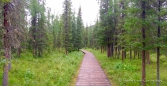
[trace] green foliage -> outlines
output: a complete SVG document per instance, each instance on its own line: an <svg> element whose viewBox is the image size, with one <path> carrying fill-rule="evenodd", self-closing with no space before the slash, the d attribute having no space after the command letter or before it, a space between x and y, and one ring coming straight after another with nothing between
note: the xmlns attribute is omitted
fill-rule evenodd
<svg viewBox="0 0 167 86"><path fill-rule="evenodd" d="M12 1L10 0L0 0L0 2L5 3Z"/></svg>
<svg viewBox="0 0 167 86"><path fill-rule="evenodd" d="M76 38L76 41L75 39L76 44L75 47L76 45L76 50L80 51L78 50L82 48L82 34L83 24L82 15L81 6L78 11L77 22L76 35L75 34Z"/></svg>
<svg viewBox="0 0 167 86"><path fill-rule="evenodd" d="M73 49L74 51L77 50L78 45L77 47L78 42L77 44L77 37L78 39L77 35L81 35L82 34L77 34L77 20L76 19L78 18L75 17L75 13L73 13L71 22L72 24L72 39Z"/></svg>
<svg viewBox="0 0 167 86"><path fill-rule="evenodd" d="M65 0L63 4L63 16L62 14L63 18L63 45L66 51L66 55L69 51L70 53L73 49L71 48L73 47L72 40L72 26L71 22L72 16L72 5L71 0Z"/></svg>
<svg viewBox="0 0 167 86"><path fill-rule="evenodd" d="M135 72L137 68L136 67L135 65L127 64L121 63L123 62L118 62L117 64L116 62L115 69L120 70L126 70L131 72Z"/></svg>
<svg viewBox="0 0 167 86"><path fill-rule="evenodd" d="M131 60L127 59L124 60L124 63L122 63L122 61L118 59L115 59L107 58L105 54L100 53L100 51L98 50L87 49L92 52L94 52L93 53L99 62L103 69L107 74L107 75L111 82L115 86L140 86L141 80L141 59L135 59ZM146 85L149 86L156 86L156 55L157 54L153 53L151 55L150 61L151 59L151 64L149 65L147 65L146 71L147 75L146 80L147 80ZM161 82L160 83L162 86L167 84L167 78L166 80L167 75L166 73L167 69L166 68L167 58L165 56L161 56L160 76L161 78L160 77Z"/></svg>
<svg viewBox="0 0 167 86"><path fill-rule="evenodd" d="M71 86L72 81L74 74L75 76L76 70L77 70L82 59L83 55L81 52L75 52L71 53L66 56L63 52L52 52L49 56L42 58L33 58L33 57L32 53L28 52L24 52L26 53L21 53L21 58L14 58L12 61L12 69L10 70L9 77L9 85L12 86L16 85L19 86ZM0 63L0 68L2 69L3 65L1 64ZM1 70L0 73L1 73L0 77L3 77L2 76L2 72ZM2 78L1 78L0 82L1 85L2 83Z"/></svg>
<svg viewBox="0 0 167 86"><path fill-rule="evenodd" d="M45 4L45 0L40 1L36 0L30 0L30 4L29 7L30 13L32 18L31 25L29 33L30 33L32 38L30 40L30 46L32 46L32 51L34 52L34 56L42 57L42 54L48 50L49 52L49 49L47 47L49 46L49 42L50 42L48 38L48 32L46 28L46 21L45 23L46 19L45 13L46 11Z"/></svg>

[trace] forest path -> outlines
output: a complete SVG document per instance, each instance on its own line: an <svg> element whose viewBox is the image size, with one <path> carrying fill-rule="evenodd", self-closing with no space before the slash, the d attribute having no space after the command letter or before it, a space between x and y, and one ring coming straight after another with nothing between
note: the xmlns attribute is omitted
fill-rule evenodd
<svg viewBox="0 0 167 86"><path fill-rule="evenodd" d="M80 70L76 83L76 86L111 86L110 82L109 81L104 72L100 66L98 62L95 58L93 54L87 51L83 50L80 50L85 54L84 56Z"/></svg>

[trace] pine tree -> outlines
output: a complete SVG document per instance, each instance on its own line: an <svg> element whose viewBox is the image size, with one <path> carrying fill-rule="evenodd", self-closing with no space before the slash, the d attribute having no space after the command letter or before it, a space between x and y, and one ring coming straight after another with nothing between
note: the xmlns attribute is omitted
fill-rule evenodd
<svg viewBox="0 0 167 86"><path fill-rule="evenodd" d="M112 0L101 0L100 5L100 22L101 30L100 28L99 33L101 36L100 35L99 40L101 43L99 44L104 44L101 46L106 46L107 48L107 56L109 57L113 57L114 55L114 46L115 42L114 41L115 37L114 36L116 31L117 19L117 2L116 0L110 1Z"/></svg>
<svg viewBox="0 0 167 86"><path fill-rule="evenodd" d="M79 48L80 50L82 47L82 34L81 33L83 32L81 32L83 28L83 24L82 17L81 8L80 6L78 13L77 19L77 23L76 36L77 37L75 43L76 41L76 45L75 46L79 52Z"/></svg>
<svg viewBox="0 0 167 86"><path fill-rule="evenodd" d="M146 4L145 0L141 1L141 8L142 12L141 17L143 22L142 27L142 48L143 46L142 53L142 80L141 78L142 84L141 82L142 86L145 86L146 85L145 80L146 82L146 68L144 67L146 67L145 63L146 57L146 53L145 49L146 45L145 40L146 36L146 32L145 28L146 30L144 23L145 25L146 13Z"/></svg>
<svg viewBox="0 0 167 86"><path fill-rule="evenodd" d="M72 7L71 3L72 5L71 0L65 0L63 4L64 11L63 12L63 21L64 25L63 38L64 42L63 40L66 55L69 54L67 53L72 51L72 45L73 47L72 42L72 28L71 19L72 15L71 8Z"/></svg>
<svg viewBox="0 0 167 86"><path fill-rule="evenodd" d="M47 42L48 40L47 35L47 31L45 27L46 27L45 24L46 19L45 12L45 1L44 0L40 2L43 4L39 5L40 7L39 11L40 11L38 15L38 23L37 36L38 40L37 41L38 57L41 57L44 51L44 50L48 50L46 49L48 45Z"/></svg>
<svg viewBox="0 0 167 86"><path fill-rule="evenodd" d="M101 29L99 33L100 34L101 34L100 38L99 39L102 43L100 44L105 44L103 45L107 47L107 56L110 57L111 57L111 28L109 28L109 22L108 18L109 20L108 15L109 17L108 13L109 9L108 11L109 7L109 0L101 0L100 5L100 18L101 24L100 22L101 26Z"/></svg>
<svg viewBox="0 0 167 86"><path fill-rule="evenodd" d="M39 56L37 57L41 57L43 52L44 52L43 50L47 48L46 45L47 47L47 42L48 40L47 35L47 31L45 27L45 23L46 19L45 14L45 2L44 0L38 1L40 0L31 0L30 3L30 11L32 19L30 31L30 33L32 37L31 42L30 40L30 44L32 47L34 57Z"/></svg>
<svg viewBox="0 0 167 86"><path fill-rule="evenodd" d="M32 46L32 49L34 57L37 56L37 18L38 8L38 4L37 0L31 0L30 3L29 7L32 18L31 24L30 33L32 37L32 39L30 43L30 46Z"/></svg>
<svg viewBox="0 0 167 86"><path fill-rule="evenodd" d="M157 4L158 3L157 9L158 7L158 22L159 22L157 30L157 37L160 38L161 32L160 33L161 27L160 25L161 19L160 13L161 9L161 2L162 1L158 0ZM160 78L159 71L159 65L160 51L160 46L158 46L157 49L157 86L160 86L160 81L159 83Z"/></svg>
<svg viewBox="0 0 167 86"><path fill-rule="evenodd" d="M9 21L9 17L8 19L9 13L7 12L11 9L9 8L10 6L10 2L9 2L5 3L5 4L3 8L4 10L4 28L5 32L4 37L4 42L5 56L6 62L4 66L3 82L2 86L8 86L8 74L10 62L11 56L11 50L10 39L10 35L9 31L11 31L10 27L9 29L9 24L11 24L7 21Z"/></svg>
<svg viewBox="0 0 167 86"><path fill-rule="evenodd" d="M24 8L24 4L23 6L24 1L20 0L13 0L9 1L5 0L5 1L1 3L4 3L3 10L3 21L4 25L3 23L4 31L3 29L4 33L3 35L4 45L4 55L5 59L4 68L3 80L2 84L3 86L7 86L8 84L8 73L11 68L11 56L12 52L11 49L12 47L17 48L21 47L20 46L20 41L22 41L18 39L22 37L21 36L23 33L24 26L25 22L24 24L25 21L23 16L25 16L25 9L21 9ZM18 5L19 4L21 5Z"/></svg>
<svg viewBox="0 0 167 86"><path fill-rule="evenodd" d="M75 11L72 15L72 21L71 19L72 27L72 39L73 49L74 51L77 50L77 34L78 36L77 31L77 18L75 16Z"/></svg>

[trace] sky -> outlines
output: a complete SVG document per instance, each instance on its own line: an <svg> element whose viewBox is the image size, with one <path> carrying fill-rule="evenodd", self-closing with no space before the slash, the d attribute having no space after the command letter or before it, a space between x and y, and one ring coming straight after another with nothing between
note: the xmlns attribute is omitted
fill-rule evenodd
<svg viewBox="0 0 167 86"><path fill-rule="evenodd" d="M72 9L75 9L75 12L78 13L78 9L81 5L82 16L83 22L85 26L87 25L89 26L94 24L97 19L98 14L99 12L99 8L98 4L96 0L71 0L72 4ZM46 6L51 8L53 14L54 12L56 16L57 15L62 14L63 8L62 9L64 0L46 0Z"/></svg>

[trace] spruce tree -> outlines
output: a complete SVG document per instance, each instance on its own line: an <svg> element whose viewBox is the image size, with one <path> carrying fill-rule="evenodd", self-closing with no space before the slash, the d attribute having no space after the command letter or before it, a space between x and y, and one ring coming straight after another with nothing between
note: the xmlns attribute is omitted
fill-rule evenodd
<svg viewBox="0 0 167 86"><path fill-rule="evenodd" d="M31 38L33 39L30 39L30 46L32 46L32 49L34 57L41 57L43 52L44 52L44 48L46 50L48 44L47 43L48 40L47 35L47 31L45 27L46 23L45 25L46 18L45 13L45 2L44 0L38 1L40 0L31 0L30 3L29 7L32 19L31 24L30 33L32 37Z"/></svg>
<svg viewBox="0 0 167 86"><path fill-rule="evenodd" d="M82 46L82 32L81 32L83 28L83 24L82 17L81 6L78 11L77 22L76 36L77 37L75 43L76 41L76 45L75 46L78 51L79 51L80 48L81 50Z"/></svg>
<svg viewBox="0 0 167 86"><path fill-rule="evenodd" d="M69 54L67 53L72 51L72 45L73 47L72 42L72 24L71 23L72 13L71 9L72 5L71 0L65 0L63 4L63 9L64 7L63 12L63 24L64 22L63 30L64 28L63 35L63 41L66 55Z"/></svg>

